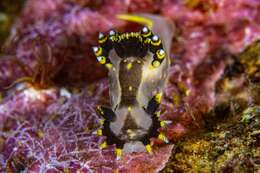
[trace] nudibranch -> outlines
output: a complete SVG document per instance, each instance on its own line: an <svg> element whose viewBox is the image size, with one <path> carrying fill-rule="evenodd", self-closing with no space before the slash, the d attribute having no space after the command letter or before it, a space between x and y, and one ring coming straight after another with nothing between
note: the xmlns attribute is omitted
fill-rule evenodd
<svg viewBox="0 0 260 173"><path fill-rule="evenodd" d="M93 51L98 61L109 69L109 91L111 107L98 106L97 113L103 117L102 127L96 131L96 134L106 136L106 141L99 146L104 149L108 145L116 144L116 154L119 158L122 153L141 152L146 150L148 153L152 153L152 149L150 141L151 138L158 138L164 142L168 142L167 137L161 132L159 132L159 128L163 127L168 123L165 121L160 121L158 108L160 104L164 87L167 77L170 62L169 55L171 41L173 32L172 24L165 18L153 15L140 14L136 15L120 15L119 18L132 21L147 24L138 32L133 32L121 33L111 30L108 35L99 32L98 43L100 45L93 47Z"/></svg>

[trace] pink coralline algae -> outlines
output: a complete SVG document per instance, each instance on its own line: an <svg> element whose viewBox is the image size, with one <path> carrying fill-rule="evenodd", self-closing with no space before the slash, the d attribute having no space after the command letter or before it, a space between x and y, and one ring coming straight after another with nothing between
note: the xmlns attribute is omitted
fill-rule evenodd
<svg viewBox="0 0 260 173"><path fill-rule="evenodd" d="M252 42L260 38L260 2L256 0L189 0L185 1L177 0L152 1L146 0L116 0L112 1L104 0L27 0L21 13L13 25L10 36L5 42L3 51L0 57L0 89L2 97L0 104L0 172L46 172L50 173L59 172L102 172L106 173L113 172L158 172L163 168L171 154L172 145L159 145L154 147L152 156L146 153L135 153L122 156L121 160L116 159L114 152L115 146L110 146L106 149L99 149L99 145L104 141L106 137L98 137L92 133L100 126L95 109L98 104L108 104L108 83L106 77L106 71L97 63L90 47L96 44L98 31L105 32L113 28L124 32L137 26L115 18L116 14L145 12L158 14L169 18L175 23L176 31L172 44L171 58L172 62L169 73L169 77L160 109L162 113L161 119L172 120L165 131L167 136L173 143L185 135L202 128L204 124L203 115L212 109L216 103L215 90L216 82L221 78L229 56L239 53Z"/></svg>

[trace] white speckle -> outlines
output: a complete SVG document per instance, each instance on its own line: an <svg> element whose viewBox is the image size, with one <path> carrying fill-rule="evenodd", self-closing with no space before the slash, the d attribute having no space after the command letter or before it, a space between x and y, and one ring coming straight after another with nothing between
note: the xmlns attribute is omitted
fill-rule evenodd
<svg viewBox="0 0 260 173"><path fill-rule="evenodd" d="M0 113L3 114L7 114L8 108L3 105L0 105Z"/></svg>
<svg viewBox="0 0 260 173"><path fill-rule="evenodd" d="M250 35L251 33L251 31L249 27L246 27L245 29L245 33L246 35Z"/></svg>
<svg viewBox="0 0 260 173"><path fill-rule="evenodd" d="M98 47L96 46L95 46L92 48L94 52L97 52L98 51Z"/></svg>
<svg viewBox="0 0 260 173"><path fill-rule="evenodd" d="M109 33L110 37L112 35L115 35L115 31L111 30Z"/></svg>
<svg viewBox="0 0 260 173"><path fill-rule="evenodd" d="M104 37L104 34L103 33L99 33L99 37L98 35L99 39L100 39Z"/></svg>
<svg viewBox="0 0 260 173"><path fill-rule="evenodd" d="M160 49L159 52L160 55L164 55L165 53L166 52L162 49Z"/></svg>
<svg viewBox="0 0 260 173"><path fill-rule="evenodd" d="M153 41L155 41L159 40L159 37L156 35L155 34L152 38Z"/></svg>
<svg viewBox="0 0 260 173"><path fill-rule="evenodd" d="M65 98L70 98L71 96L71 94L67 89L63 88L60 90L60 96L67 97Z"/></svg>
<svg viewBox="0 0 260 173"><path fill-rule="evenodd" d="M26 97L32 100L42 99L41 98L41 93L35 89L34 88L30 88L26 90L23 91L25 92L23 92Z"/></svg>
<svg viewBox="0 0 260 173"><path fill-rule="evenodd" d="M99 61L101 61L102 57L98 56L97 59Z"/></svg>
<svg viewBox="0 0 260 173"><path fill-rule="evenodd" d="M145 27L141 30L145 33L147 33L148 32L148 28L146 27Z"/></svg>

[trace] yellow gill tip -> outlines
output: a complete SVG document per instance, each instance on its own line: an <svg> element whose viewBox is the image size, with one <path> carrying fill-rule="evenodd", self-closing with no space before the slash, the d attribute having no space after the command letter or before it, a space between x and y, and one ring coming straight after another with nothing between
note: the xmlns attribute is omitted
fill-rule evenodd
<svg viewBox="0 0 260 173"><path fill-rule="evenodd" d="M102 134L102 129L98 129L97 131L97 135L100 136L102 136L103 132Z"/></svg>
<svg viewBox="0 0 260 173"><path fill-rule="evenodd" d="M146 146L146 151L150 154L152 154L152 148L150 144L149 144L147 145Z"/></svg>
<svg viewBox="0 0 260 173"><path fill-rule="evenodd" d="M101 145L100 143L100 148L103 149L107 147L107 142L105 140Z"/></svg>

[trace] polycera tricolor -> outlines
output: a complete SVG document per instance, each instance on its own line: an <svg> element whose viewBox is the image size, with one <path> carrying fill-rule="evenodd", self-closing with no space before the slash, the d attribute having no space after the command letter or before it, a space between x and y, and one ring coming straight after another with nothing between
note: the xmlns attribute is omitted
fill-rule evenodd
<svg viewBox="0 0 260 173"><path fill-rule="evenodd" d="M139 32L133 32L121 33L111 30L108 35L100 33L98 39L99 46L92 47L98 61L109 69L110 92L111 108L99 106L97 109L98 114L103 116L102 127L96 131L96 135L103 135L107 137L106 141L102 143L100 147L103 148L115 144L117 148L115 151L117 156L120 157L122 153L139 152L146 151L152 154L152 146L149 140L154 137L168 143L167 137L163 133L158 131L159 128L164 128L168 122L159 120L159 115L158 108L160 104L170 62L169 57L170 46L173 33L173 29L171 23L165 18L153 15L140 14L136 15L119 15L118 18L146 24Z"/></svg>

